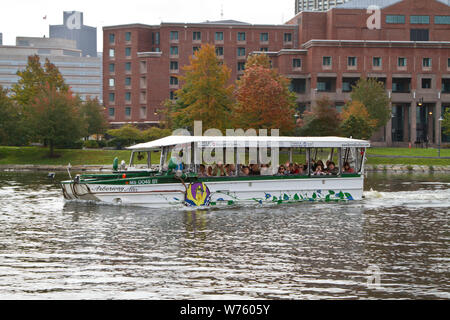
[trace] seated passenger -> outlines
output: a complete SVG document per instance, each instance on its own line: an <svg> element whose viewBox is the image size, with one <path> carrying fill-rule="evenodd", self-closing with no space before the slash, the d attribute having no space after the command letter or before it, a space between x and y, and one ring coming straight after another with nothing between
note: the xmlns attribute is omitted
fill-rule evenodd
<svg viewBox="0 0 450 320"><path fill-rule="evenodd" d="M213 174L213 176L217 177L226 176L226 174L224 166L222 162L218 162L214 169Z"/></svg>
<svg viewBox="0 0 450 320"><path fill-rule="evenodd" d="M349 166L351 165L347 162L345 162L343 166L343 173L350 174L355 173L354 169Z"/></svg>
<svg viewBox="0 0 450 320"><path fill-rule="evenodd" d="M331 161L330 161L328 165L327 170L328 174L333 175L338 175L339 171L339 169L335 167L335 163Z"/></svg>
<svg viewBox="0 0 450 320"><path fill-rule="evenodd" d="M244 166L241 171L242 172L241 175L244 176L249 176L250 174L250 170L248 166Z"/></svg>
<svg viewBox="0 0 450 320"><path fill-rule="evenodd" d="M260 175L260 170L259 165L255 164L251 164L250 167L250 175L255 176Z"/></svg>
<svg viewBox="0 0 450 320"><path fill-rule="evenodd" d="M319 164L317 164L315 172L314 171L313 175L325 175L326 173L324 172L323 165Z"/></svg>
<svg viewBox="0 0 450 320"><path fill-rule="evenodd" d="M286 175L286 170L284 165L281 165L278 170L277 176L282 176Z"/></svg>
<svg viewBox="0 0 450 320"><path fill-rule="evenodd" d="M207 177L208 175L206 171L206 169L205 165L201 164L199 167L199 169L198 176L201 177Z"/></svg>
<svg viewBox="0 0 450 320"><path fill-rule="evenodd" d="M322 160L318 160L316 163L314 170L315 172L317 168L319 166L320 164L322 168L322 172L324 170L325 166Z"/></svg>
<svg viewBox="0 0 450 320"><path fill-rule="evenodd" d="M302 166L297 163L295 163L294 166L294 170L293 174L296 175L302 175L303 173L303 166Z"/></svg>
<svg viewBox="0 0 450 320"><path fill-rule="evenodd" d="M260 174L262 176L267 176L272 175L272 171L268 164L263 164L261 165Z"/></svg>
<svg viewBox="0 0 450 320"><path fill-rule="evenodd" d="M228 164L225 166L225 170L226 176L231 177L231 176L235 176L236 174L236 168L234 164Z"/></svg>
<svg viewBox="0 0 450 320"><path fill-rule="evenodd" d="M211 166L208 166L207 171L207 175L208 177L212 177L213 175L213 170Z"/></svg>

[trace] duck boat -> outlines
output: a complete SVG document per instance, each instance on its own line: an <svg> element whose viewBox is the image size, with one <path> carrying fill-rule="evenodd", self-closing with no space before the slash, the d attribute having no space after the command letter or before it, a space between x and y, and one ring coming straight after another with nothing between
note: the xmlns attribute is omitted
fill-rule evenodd
<svg viewBox="0 0 450 320"><path fill-rule="evenodd" d="M232 137L204 136L171 136L158 140L129 147L131 154L129 165L115 159L112 174L90 174L76 175L73 179L60 183L65 200L83 200L120 205L144 206L157 208L170 207L208 207L242 205L277 205L289 203L316 202L336 202L357 201L362 199L363 193L366 151L370 146L369 141L337 137L277 137L245 136ZM219 170L217 175L206 175L203 169L208 166L205 157L214 166L230 165L235 170L230 170L229 174ZM278 169L279 163L299 163L301 170L282 175ZM334 171L314 171L318 161L335 164ZM250 164L257 168L264 164L265 172L244 173L241 169Z"/></svg>

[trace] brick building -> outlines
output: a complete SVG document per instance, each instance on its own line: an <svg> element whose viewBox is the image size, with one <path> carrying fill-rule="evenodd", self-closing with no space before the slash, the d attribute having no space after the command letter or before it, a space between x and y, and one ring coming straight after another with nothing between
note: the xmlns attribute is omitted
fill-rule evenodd
<svg viewBox="0 0 450 320"><path fill-rule="evenodd" d="M353 0L324 12L301 12L284 25L251 25L234 21L209 22L198 24L164 23L158 26L136 25L104 27L104 99L112 125L130 122L156 124L160 119L156 111L164 99L171 98L179 85L174 75L179 74L182 66L188 63L188 57L203 43L215 43L218 54L233 71L232 76L234 80L241 73L246 56L253 52L265 51L271 58L273 66L286 76L292 79L292 89L298 94L299 110L309 109L317 98L326 95L334 102L337 108L341 108L350 97L351 85L361 77L374 77L383 82L392 101L392 120L371 139L378 145L407 145L426 141L431 144L439 143L440 124L439 119L446 108L450 108L450 6L448 0L381 0L377 1ZM381 13L367 13L367 7L377 3ZM378 27L368 29L368 21L381 23ZM442 141L450 142L449 137L442 136Z"/></svg>

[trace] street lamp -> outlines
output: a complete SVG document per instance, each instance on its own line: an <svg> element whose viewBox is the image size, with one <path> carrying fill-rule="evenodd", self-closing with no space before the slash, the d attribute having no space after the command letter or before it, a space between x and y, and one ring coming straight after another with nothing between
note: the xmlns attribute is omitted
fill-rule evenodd
<svg viewBox="0 0 450 320"><path fill-rule="evenodd" d="M439 125L438 130L439 134L438 135L438 157L440 157L441 141L442 136L441 131L441 122L444 120L442 116L438 119L438 127Z"/></svg>

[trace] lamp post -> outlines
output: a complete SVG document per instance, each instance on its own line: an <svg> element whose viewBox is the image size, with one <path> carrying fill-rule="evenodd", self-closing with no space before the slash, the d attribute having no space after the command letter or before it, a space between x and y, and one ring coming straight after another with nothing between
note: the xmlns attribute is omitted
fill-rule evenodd
<svg viewBox="0 0 450 320"><path fill-rule="evenodd" d="M440 157L441 141L442 136L441 131L441 122L444 120L442 116L438 119L438 127L439 125L438 130L439 134L438 135L438 157Z"/></svg>

